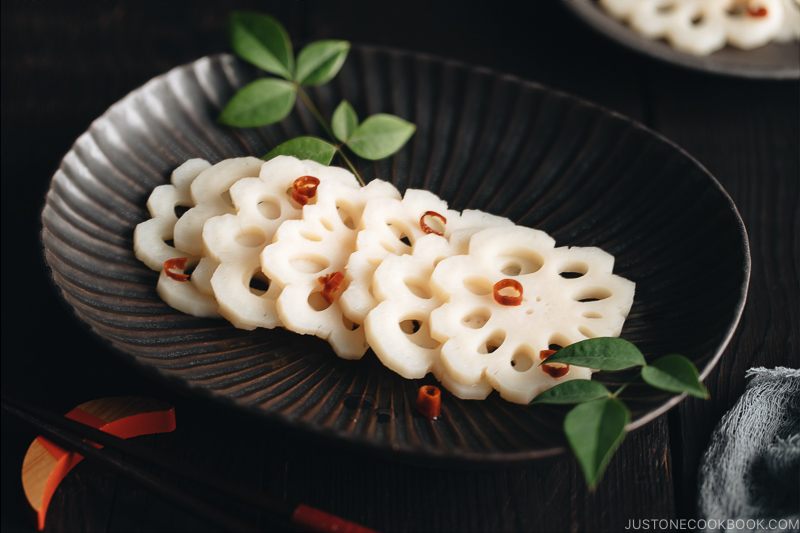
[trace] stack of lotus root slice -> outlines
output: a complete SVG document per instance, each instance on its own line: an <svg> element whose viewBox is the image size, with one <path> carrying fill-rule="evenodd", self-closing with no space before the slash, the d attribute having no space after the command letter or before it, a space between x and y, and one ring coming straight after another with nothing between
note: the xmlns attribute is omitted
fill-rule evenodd
<svg viewBox="0 0 800 533"><path fill-rule="evenodd" d="M171 183L154 188L147 205L151 218L138 225L134 234L134 253L150 268L160 272L156 291L167 304L182 312L201 317L222 317L239 329L280 328L325 339L341 359L360 359L370 347L385 366L410 380L431 373L453 394L464 399L484 399L493 389L510 402L526 403L543 391L568 379L590 379L591 369L543 362L553 350L587 338L618 336L632 304L635 284L612 273L615 258L598 248L558 247L548 234L478 210L453 211L446 202L427 190L407 189L403 195L391 184L376 178L362 187L349 171L281 155L266 162L250 157L227 159L212 165L202 159L191 159L172 172Z"/></svg>

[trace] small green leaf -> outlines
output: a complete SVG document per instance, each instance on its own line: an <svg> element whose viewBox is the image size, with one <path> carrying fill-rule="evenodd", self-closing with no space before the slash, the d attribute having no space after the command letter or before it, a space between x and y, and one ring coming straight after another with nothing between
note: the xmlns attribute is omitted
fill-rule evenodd
<svg viewBox="0 0 800 533"><path fill-rule="evenodd" d="M413 134L415 130L415 125L394 115L384 114L376 114L367 118L362 124L358 126L349 139L347 144L356 154L365 159L374 160L382 159L395 153L404 145Z"/></svg>
<svg viewBox="0 0 800 533"><path fill-rule="evenodd" d="M609 337L597 337L599 338L588 339L572 344L561 349L547 359L547 363L557 362L570 364L602 370L611 371L620 370L636 366L642 366L646 364L643 354L634 344L621 338Z"/></svg>
<svg viewBox="0 0 800 533"><path fill-rule="evenodd" d="M302 49L298 56L295 80L302 85L320 85L326 83L336 76L344 63L350 48L350 42L339 40L324 40L311 43Z"/></svg>
<svg viewBox="0 0 800 533"><path fill-rule="evenodd" d="M229 22L231 45L234 51L238 56L252 64L266 71L283 77L291 80L294 68L294 59L291 41L284 27L275 19L267 15L251 12L236 11L231 14Z"/></svg>
<svg viewBox="0 0 800 533"><path fill-rule="evenodd" d="M615 451L625 437L625 428L630 418L630 413L623 403L615 398L604 398L577 405L566 416L564 422L564 431L570 446L580 466L588 485L592 488L596 486Z"/></svg>
<svg viewBox="0 0 800 533"><path fill-rule="evenodd" d="M332 130L337 139L343 142L347 141L358 126L358 118L356 113L352 106L346 100L342 100L335 110L332 117Z"/></svg>
<svg viewBox="0 0 800 533"><path fill-rule="evenodd" d="M705 399L709 398L709 392L699 379L699 374L693 363L686 357L676 354L672 354L661 357L641 369L641 375L645 382L656 388L676 393L686 393L696 397Z"/></svg>
<svg viewBox="0 0 800 533"><path fill-rule="evenodd" d="M302 136L290 140L283 143L274 148L262 158L268 160L279 155L295 156L299 159L309 159L328 166L337 151L335 146L319 138L310 136Z"/></svg>
<svg viewBox="0 0 800 533"><path fill-rule="evenodd" d="M224 124L237 127L253 127L271 124L279 121L290 113L295 103L296 89L292 83L272 78L263 78L250 83L237 92L222 111L218 121Z"/></svg>
<svg viewBox="0 0 800 533"><path fill-rule="evenodd" d="M537 396L532 403L553 404L573 404L580 403L602 398L608 397L610 393L605 386L598 382L589 380L578 379L576 380L570 380L559 384L545 391Z"/></svg>

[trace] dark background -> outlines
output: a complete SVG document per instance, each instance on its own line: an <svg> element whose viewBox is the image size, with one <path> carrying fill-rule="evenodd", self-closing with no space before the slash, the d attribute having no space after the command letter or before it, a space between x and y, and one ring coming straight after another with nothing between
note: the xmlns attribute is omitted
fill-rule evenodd
<svg viewBox="0 0 800 533"><path fill-rule="evenodd" d="M697 465L714 424L743 391L745 369L754 366L797 365L800 348L800 238L799 86L797 82L764 82L705 75L658 63L609 43L579 23L554 0L529 2L526 12L515 2L301 2L203 1L77 2L3 1L2 11L2 393L62 412L87 399L128 393L162 397L178 406L180 430L167 436L145 438L149 444L181 462L224 475L245 486L259 486L282 498L305 502L384 530L619 530L631 519L695 516ZM227 50L224 28L225 15L236 6L264 10L282 19L295 41L326 37L419 50L487 66L569 91L638 119L683 146L715 174L737 203L750 235L753 261L749 301L737 335L707 382L713 398L705 402L691 399L627 438L595 494L587 493L571 457L504 469L462 470L425 468L321 446L239 414L187 396L114 357L78 323L57 296L44 267L39 240L39 216L50 177L75 138L112 103L153 76L206 54ZM49 530L208 530L211 526L164 503L125 480L84 461L63 484L50 504ZM23 453L35 434L5 415L2 419L2 530L32 531L34 522L18 481Z"/></svg>

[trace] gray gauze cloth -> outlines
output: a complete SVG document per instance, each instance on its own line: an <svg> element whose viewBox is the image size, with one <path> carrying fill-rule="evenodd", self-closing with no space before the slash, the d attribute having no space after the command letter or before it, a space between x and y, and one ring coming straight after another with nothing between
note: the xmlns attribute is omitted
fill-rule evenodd
<svg viewBox="0 0 800 533"><path fill-rule="evenodd" d="M800 517L800 370L780 367L774 369L756 368L748 370L746 376L751 378L743 395L729 412L725 414L712 434L709 446L702 459L699 472L699 516L708 520L747 519L788 519L795 524Z"/></svg>

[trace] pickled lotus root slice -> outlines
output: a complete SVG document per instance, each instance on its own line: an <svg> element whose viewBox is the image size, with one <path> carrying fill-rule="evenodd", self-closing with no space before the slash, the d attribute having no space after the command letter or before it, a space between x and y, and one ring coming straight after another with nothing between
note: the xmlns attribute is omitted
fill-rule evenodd
<svg viewBox="0 0 800 533"><path fill-rule="evenodd" d="M257 327L272 328L280 325L275 302L280 292L279 285L272 282L261 270L259 257L264 247L271 242L278 228L285 220L300 219L303 210L294 199L293 186L300 177L312 177L319 182L332 181L353 189L360 187L354 176L344 169L324 166L312 161L302 161L293 157L279 156L263 164L258 178L243 178L230 187L230 195L237 213L217 216L207 221L203 229L202 237L209 257L219 263L210 280L214 295L219 305L219 312L237 328L251 330ZM314 193L303 196L306 202L315 201L316 187Z"/></svg>
<svg viewBox="0 0 800 533"><path fill-rule="evenodd" d="M455 231L461 238L451 240L435 235L426 235L417 240L411 255L387 256L375 271L372 281L372 292L379 303L368 314L364 322L366 335L370 346L384 365L406 378L412 379L424 377L430 371L454 394L463 398L483 398L492 390L486 382L460 387L449 381L442 374L439 362L439 342L430 336L429 314L444 302L430 287L430 278L436 264L443 259L459 253L466 253L466 248L462 249L462 242L468 242L468 236L484 228L463 228ZM506 218L481 216L468 222L477 224L512 225Z"/></svg>
<svg viewBox="0 0 800 533"><path fill-rule="evenodd" d="M705 55L721 48L727 43L743 49L749 49L761 46L774 39L785 39L798 34L800 19L788 0L600 0L601 5L614 16L628 22L634 30L649 38L665 38L675 49L698 55Z"/></svg>
<svg viewBox="0 0 800 533"><path fill-rule="evenodd" d="M161 271L164 262L173 258L192 256L187 250L178 250L172 241L174 228L179 214L194 205L190 192L190 185L199 174L211 166L207 161L200 159L189 159L172 172L171 183L155 187L148 199L147 206L151 218L137 225L134 231L134 252L137 258L154 271Z"/></svg>
<svg viewBox="0 0 800 533"><path fill-rule="evenodd" d="M198 317L204 317L211 318L220 316L217 311L218 306L210 287L210 279L217 263L207 258L198 259L188 259L184 273L189 273L187 280L182 280L175 276L171 276L166 269L162 270L159 276L156 289L161 299L171 307L184 313Z"/></svg>
<svg viewBox="0 0 800 533"><path fill-rule="evenodd" d="M134 233L134 251L137 257L153 270L161 271L157 287L157 291L163 300L174 308L186 313L202 317L218 317L209 281L214 264L180 249L172 242L175 224L186 211L194 205L190 190L191 184L201 173L210 168L210 163L201 159L190 159L173 171L170 184L156 187L148 199L148 209L152 218L136 226ZM185 257L187 269L194 271L187 281L178 276L171 277L163 271L163 265L168 261Z"/></svg>
<svg viewBox="0 0 800 533"><path fill-rule="evenodd" d="M513 225L508 219L472 211L464 218L456 211L447 209L447 203L431 192L423 190L408 189L402 200L386 198L370 201L365 209L356 243L356 251L351 256L347 265L347 271L351 281L341 298L342 307L347 317L354 321L361 323L378 302L370 290L375 269L385 257L412 253L418 240L428 234L440 234L449 239L455 235L458 243L466 243L470 235L480 229L497 225Z"/></svg>
<svg viewBox="0 0 800 533"><path fill-rule="evenodd" d="M277 230L273 243L265 247L260 257L262 270L267 277L283 289L276 303L277 314L285 328L298 333L313 335L328 340L336 354L345 359L358 359L366 352L367 346L362 325L345 318L341 307L341 296L328 303L322 293L326 285L319 281L334 273L346 274L340 289L346 289L351 280L349 272L345 272L348 259L355 249L357 230L367 203L382 198L400 198L399 192L390 184L380 180L374 180L362 188L354 188L329 180L320 182L316 192L316 201L303 207L301 220L287 220Z"/></svg>
<svg viewBox="0 0 800 533"><path fill-rule="evenodd" d="M263 161L250 157L224 160L202 171L190 184L191 206L175 223L174 234L175 248L184 255L191 257L192 274L188 283L176 280L162 273L157 284L157 292L168 305L187 314L200 317L219 317L218 304L213 293L211 278L217 267L218 262L208 257L203 257L202 228L207 221L221 212L227 212L233 209L229 194L229 187L244 176L257 176Z"/></svg>
<svg viewBox="0 0 800 533"><path fill-rule="evenodd" d="M456 221L452 224L451 233L447 236L453 250L453 255L462 255L468 253L469 239L477 232L483 229L502 226L513 227L516 225L508 218L495 215L479 210L465 209L460 214Z"/></svg>
<svg viewBox="0 0 800 533"><path fill-rule="evenodd" d="M203 171L191 182L190 191L193 202L193 206L181 216L175 224L174 233L174 240L176 248L194 256L201 256L203 251L202 236L202 230L206 221L215 216L227 213L233 213L235 209L230 196L229 189L234 183L243 178L259 176L259 171L264 162L258 158L250 157L243 157L224 160Z"/></svg>
<svg viewBox="0 0 800 533"><path fill-rule="evenodd" d="M414 244L427 233L421 223L421 218L425 213L432 212L451 221L457 217L457 212L452 212L447 209L447 203L431 192L423 190L408 189L402 200L391 198L382 198L369 202L363 213L362 224L356 242L356 250L351 256L347 265L347 271L351 279L341 298L341 305L349 319L362 323L367 314L377 303L370 290L374 271L385 257L412 253ZM443 226L445 234L449 234L446 222Z"/></svg>
<svg viewBox="0 0 800 533"><path fill-rule="evenodd" d="M512 228L490 228L477 233L469 240L469 254L450 257L439 262L431 277L431 286L435 294L447 302L430 314L431 337L442 343L440 356L442 381L473 387L484 381L511 402L526 404L543 391L568 379L589 379L591 369L571 365L563 375L554 371L556 378L539 365L542 350L560 348L587 338L619 335L633 301L634 283L612 273L615 258L597 248L555 248L553 239L542 231L516 226ZM506 278L520 283L522 298L518 305L505 305L495 300L495 284Z"/></svg>
<svg viewBox="0 0 800 533"><path fill-rule="evenodd" d="M372 282L373 293L379 302L367 315L364 326L367 341L382 363L390 369L408 379L421 378L433 370L438 360L440 343L430 336L429 314L444 302L433 293L430 287L430 277L436 264L442 259L452 255L452 250L446 238L435 235L426 235L418 240L411 255L389 255L375 270Z"/></svg>

